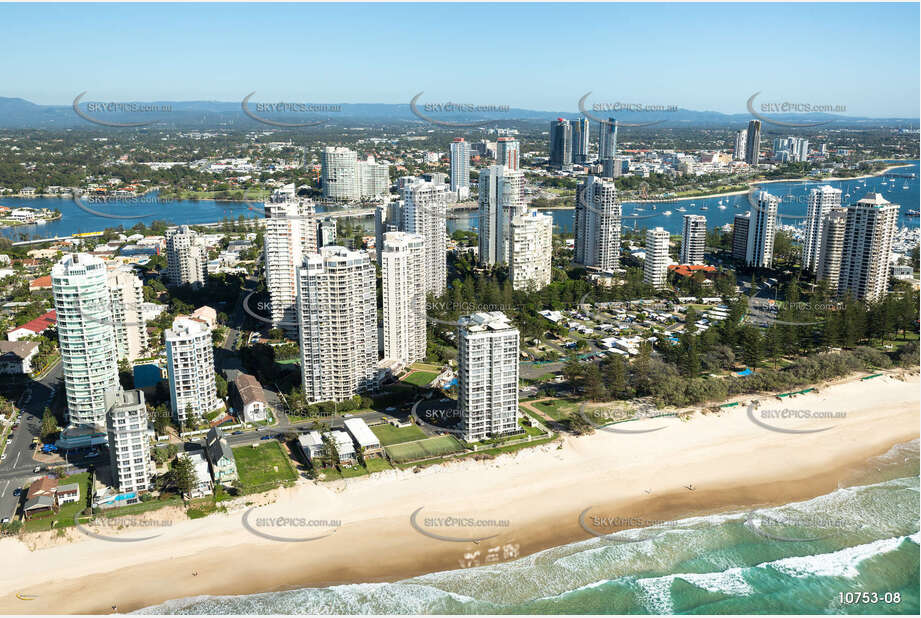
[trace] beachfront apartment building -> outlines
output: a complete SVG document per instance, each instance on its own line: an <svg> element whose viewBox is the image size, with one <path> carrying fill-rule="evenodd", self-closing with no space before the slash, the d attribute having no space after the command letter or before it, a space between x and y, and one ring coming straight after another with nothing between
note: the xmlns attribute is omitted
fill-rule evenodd
<svg viewBox="0 0 921 618"><path fill-rule="evenodd" d="M148 415L143 391L138 389L126 390L118 389L106 393L106 404L108 408L106 419L106 429L113 485L122 493L149 491L155 471L150 454L150 440L148 432Z"/></svg>
<svg viewBox="0 0 921 618"><path fill-rule="evenodd" d="M778 199L765 191L759 191L755 197L755 203L750 213L746 253L746 264L751 267L758 268L771 268L772 264L778 205Z"/></svg>
<svg viewBox="0 0 921 618"><path fill-rule="evenodd" d="M165 331L165 336L171 406L174 419L181 424L202 419L206 414L223 406L223 402L217 397L213 351L212 330L205 321L179 315L174 321L171 328Z"/></svg>
<svg viewBox="0 0 921 618"><path fill-rule="evenodd" d="M447 212L446 185L436 184L413 178L407 181L402 192L403 203L402 210L402 231L423 236L425 252L425 293L440 296L445 289L447 276L447 239L446 222Z"/></svg>
<svg viewBox="0 0 921 618"><path fill-rule="evenodd" d="M296 199L294 185L290 184L280 189L276 189L265 203L264 260L265 279L270 301L270 319L273 327L282 329L290 336L296 335L297 329L296 297L297 293L297 266L302 263L304 254L317 251L317 227L314 215L314 207L312 201Z"/></svg>
<svg viewBox="0 0 921 618"><path fill-rule="evenodd" d="M463 138L455 138L450 146L450 190L456 193L459 200L465 199L469 195L470 181L470 152L469 143Z"/></svg>
<svg viewBox="0 0 921 618"><path fill-rule="evenodd" d="M841 206L842 190L826 185L811 189L808 195L807 208L806 227L803 241L802 256L802 267L807 270L815 272L818 266L818 262L822 249L822 242L823 238L822 227L827 214L832 210Z"/></svg>
<svg viewBox="0 0 921 618"><path fill-rule="evenodd" d="M669 251L669 245L670 237L668 231L661 227L647 230L646 237L644 268L644 282L658 289L665 287L667 279L668 266L670 262Z"/></svg>
<svg viewBox="0 0 921 618"><path fill-rule="evenodd" d="M366 251L354 251L338 245L320 248L318 253L307 255L298 271L298 313L301 355L302 385L305 398L309 403L346 400L361 392L373 390L377 384L378 342L375 269Z"/></svg>
<svg viewBox="0 0 921 618"><path fill-rule="evenodd" d="M574 262L609 274L618 270L620 266L620 251L622 216L622 209L617 197L615 185L613 181L590 175L577 186L574 219Z"/></svg>
<svg viewBox="0 0 921 618"><path fill-rule="evenodd" d="M844 237L838 288L838 294L850 294L860 300L871 302L879 301L887 293L890 277L889 258L897 225L899 206L888 202L880 193L870 193L854 204L848 206Z"/></svg>
<svg viewBox="0 0 921 618"><path fill-rule="evenodd" d="M552 276L552 253L553 247L552 236L553 220L551 216L539 213L535 208L524 214L520 214L512 218L510 228L510 238L511 256L509 262L509 277L514 290L526 290L537 291L550 284Z"/></svg>
<svg viewBox="0 0 921 618"><path fill-rule="evenodd" d="M67 254L52 268L51 277L67 404L67 417L70 427L104 427L106 411L105 393L119 387L115 331L113 324L111 300L106 266L102 259L84 253Z"/></svg>
<svg viewBox="0 0 921 618"><path fill-rule="evenodd" d="M110 294L112 319L118 359L132 361L143 357L149 345L147 326L142 310L143 300L143 283L133 270L116 269L108 271L107 280Z"/></svg>
<svg viewBox="0 0 921 618"><path fill-rule="evenodd" d="M491 265L510 262L510 228L513 217L526 213L526 207L523 195L524 175L522 171L501 165L494 165L481 169L478 182L479 193L478 198L479 202L478 255L481 263Z"/></svg>
<svg viewBox="0 0 921 618"><path fill-rule="evenodd" d="M686 214L683 218L682 243L679 263L692 265L703 264L704 260L704 252L706 243L707 225L706 217L702 215L690 215Z"/></svg>
<svg viewBox="0 0 921 618"><path fill-rule="evenodd" d="M731 258L741 261L745 261L747 253L748 233L750 221L750 213L741 213L735 215L733 221L731 245Z"/></svg>
<svg viewBox="0 0 921 618"><path fill-rule="evenodd" d="M496 142L497 156L497 164L505 167L513 171L519 170L520 166L520 144L517 139L510 137L499 137Z"/></svg>
<svg viewBox="0 0 921 618"><path fill-rule="evenodd" d="M815 263L816 281L825 281L829 292L833 294L837 293L838 289L847 218L847 210L843 208L834 208L825 214L824 220L821 225L821 237L819 254Z"/></svg>
<svg viewBox="0 0 921 618"><path fill-rule="evenodd" d="M380 249L383 314L383 359L395 360L405 367L424 358L426 351L425 249L423 236L402 232L388 232L383 235L383 245Z"/></svg>
<svg viewBox="0 0 921 618"><path fill-rule="evenodd" d="M166 275L171 284L177 286L185 285L202 286L206 281L207 252L203 240L199 234L185 225L166 231L166 249L167 266Z"/></svg>
<svg viewBox="0 0 921 618"><path fill-rule="evenodd" d="M507 317L501 312L480 313L460 318L458 334L458 404L461 416L462 437L469 442L475 442L491 436L512 433L518 430L518 381L519 331L511 325Z"/></svg>

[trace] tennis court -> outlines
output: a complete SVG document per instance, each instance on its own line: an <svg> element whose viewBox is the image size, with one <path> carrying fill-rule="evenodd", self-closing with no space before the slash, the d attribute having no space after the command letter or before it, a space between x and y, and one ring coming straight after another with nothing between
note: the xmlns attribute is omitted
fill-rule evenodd
<svg viewBox="0 0 921 618"><path fill-rule="evenodd" d="M402 462L442 456L464 450L461 444L452 436L439 436L411 442L406 442L385 447L392 461Z"/></svg>

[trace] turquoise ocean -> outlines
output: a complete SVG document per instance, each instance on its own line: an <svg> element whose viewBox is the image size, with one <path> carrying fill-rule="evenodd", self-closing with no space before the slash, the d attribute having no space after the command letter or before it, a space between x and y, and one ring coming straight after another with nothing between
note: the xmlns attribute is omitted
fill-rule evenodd
<svg viewBox="0 0 921 618"><path fill-rule="evenodd" d="M741 614L919 614L919 445L918 440L893 447L884 455L873 458L830 493L810 500L773 507L681 519L638 531L629 531L552 548L506 563L429 574L393 583L364 583L236 596L203 596L170 601L138 612L158 614Z"/></svg>

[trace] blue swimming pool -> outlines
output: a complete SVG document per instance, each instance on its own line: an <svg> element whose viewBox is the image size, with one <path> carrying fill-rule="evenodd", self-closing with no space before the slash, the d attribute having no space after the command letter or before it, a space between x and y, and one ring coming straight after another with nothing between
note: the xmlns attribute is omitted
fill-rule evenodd
<svg viewBox="0 0 921 618"><path fill-rule="evenodd" d="M156 386L163 378L161 370L159 366L155 364L136 365L133 369L133 375L135 388L143 388Z"/></svg>

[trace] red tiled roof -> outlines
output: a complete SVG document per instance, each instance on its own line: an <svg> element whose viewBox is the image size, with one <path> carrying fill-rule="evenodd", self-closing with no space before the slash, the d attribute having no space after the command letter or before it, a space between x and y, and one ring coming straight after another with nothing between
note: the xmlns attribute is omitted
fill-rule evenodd
<svg viewBox="0 0 921 618"><path fill-rule="evenodd" d="M40 333L43 332L50 327L56 324L56 310L52 310L13 330L26 329L36 333Z"/></svg>
<svg viewBox="0 0 921 618"><path fill-rule="evenodd" d="M716 267L705 265L695 265L684 264L680 265L669 265L667 269L681 276L688 277L692 277L695 273L700 272L707 274L712 274L717 272Z"/></svg>
<svg viewBox="0 0 921 618"><path fill-rule="evenodd" d="M30 290L41 289L46 289L51 288L52 284L50 275L39 277L30 282L29 286Z"/></svg>

